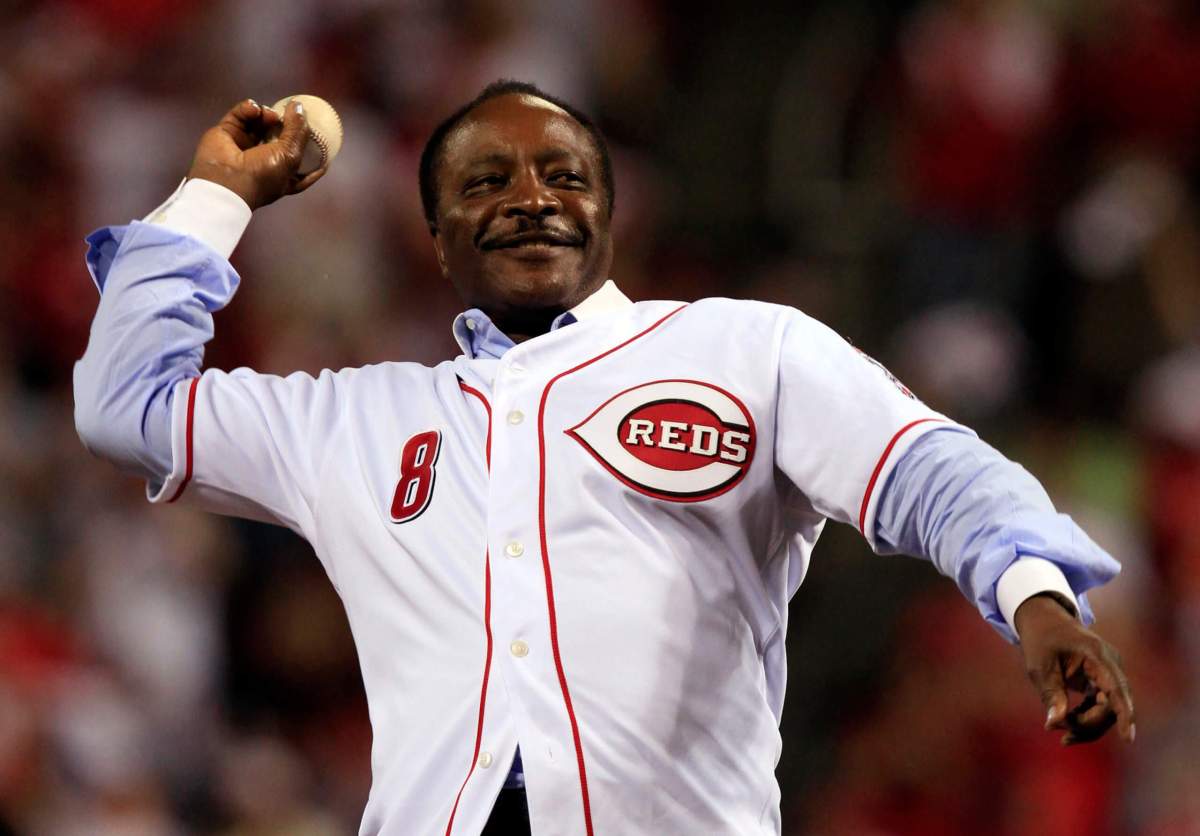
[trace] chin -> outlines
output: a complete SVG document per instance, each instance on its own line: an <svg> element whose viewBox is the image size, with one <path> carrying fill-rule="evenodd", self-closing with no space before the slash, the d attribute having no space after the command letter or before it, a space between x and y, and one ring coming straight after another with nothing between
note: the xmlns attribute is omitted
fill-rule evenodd
<svg viewBox="0 0 1200 836"><path fill-rule="evenodd" d="M506 307L513 309L540 309L564 306L568 302L574 302L580 287L587 283L587 279L574 271L566 271L559 265L534 262L521 269L506 271L491 283L492 295Z"/></svg>
<svg viewBox="0 0 1200 836"><path fill-rule="evenodd" d="M569 278L559 277L528 277L527 280L510 283L497 294L505 307L512 309L541 309L563 307L572 299L579 284Z"/></svg>

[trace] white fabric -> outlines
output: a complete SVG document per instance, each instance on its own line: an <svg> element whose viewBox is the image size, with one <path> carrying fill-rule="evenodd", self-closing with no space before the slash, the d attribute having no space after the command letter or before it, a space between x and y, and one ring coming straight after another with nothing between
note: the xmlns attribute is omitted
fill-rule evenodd
<svg viewBox="0 0 1200 836"><path fill-rule="evenodd" d="M779 833L778 726L784 691L787 601L798 587L826 515L873 528L874 497L908 443L946 420L906 394L877 366L819 323L790 308L714 298L686 306L668 302L620 304L512 348L501 361L460 359L430 368L400 362L284 379L244 370L203 373L190 411L188 382L175 393L175 469L154 500L172 499L185 481L191 420L193 473L180 501L217 511L280 522L310 540L344 602L358 648L374 731L374 782L361 833L444 833L463 780L452 833L479 833L520 742L534 833L584 834L583 773L594 833ZM399 523L391 519L403 452L412 439L428 439L421 455L434 457L431 495L420 514ZM485 572L490 573L491 654L478 766L472 767L486 655ZM624 451L654 466L639 469L589 443L607 432L625 440ZM643 387L626 417L602 412L607 401ZM487 464L488 412L460 381L490 403L491 465Z"/></svg>
<svg viewBox="0 0 1200 836"><path fill-rule="evenodd" d="M1034 557L1024 557L1014 563L999 579L996 589L998 606L1007 622L1015 630L1015 614L1020 605L1029 598L1045 592L1057 593L1064 602L1075 602L1075 594L1059 567L1046 559Z"/></svg>
<svg viewBox="0 0 1200 836"><path fill-rule="evenodd" d="M852 523L872 541L877 498L894 464L922 433L947 424L838 336L795 310L753 302L631 303L610 282L573 312L580 322L520 344L498 361L461 358L429 368L403 363L280 378L241 369L178 384L173 409L173 472L151 497L287 525L310 541L344 602L358 648L374 731L373 786L360 831L364 834L446 833L479 833L520 743L534 833L585 833L582 774L594 833L780 833L779 792L774 776L786 671L787 602L801 582L826 516ZM227 252L237 243L235 194L188 181L158 218ZM1001 579L1001 605L1008 621L1024 596L1061 587L1043 560L1026 557ZM422 437L431 490L419 513L396 523L392 505L420 488L400 475L403 451ZM489 664L484 612L489 609L493 641ZM485 668L482 735L476 741Z"/></svg>
<svg viewBox="0 0 1200 836"><path fill-rule="evenodd" d="M198 239L228 259L238 244L250 221L252 212L248 204L232 191L218 184L202 179L185 179L171 196L145 218L145 222L158 224Z"/></svg>
<svg viewBox="0 0 1200 836"><path fill-rule="evenodd" d="M581 321L604 314L620 310L632 304L631 300L622 292L612 280L607 280L602 286L570 311L577 320Z"/></svg>

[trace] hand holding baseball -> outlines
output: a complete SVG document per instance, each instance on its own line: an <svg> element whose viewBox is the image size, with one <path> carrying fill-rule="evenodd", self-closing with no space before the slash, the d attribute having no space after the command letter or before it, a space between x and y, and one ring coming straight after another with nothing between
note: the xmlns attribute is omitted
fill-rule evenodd
<svg viewBox="0 0 1200 836"><path fill-rule="evenodd" d="M198 145L188 177L209 180L225 187L237 194L253 209L270 204L281 197L302 192L321 178L327 169L328 164L301 176L300 168L309 135L307 120L302 103L291 101L282 116L248 98L234 106L217 125L205 132ZM282 124L282 128L277 141L262 144L269 133Z"/></svg>

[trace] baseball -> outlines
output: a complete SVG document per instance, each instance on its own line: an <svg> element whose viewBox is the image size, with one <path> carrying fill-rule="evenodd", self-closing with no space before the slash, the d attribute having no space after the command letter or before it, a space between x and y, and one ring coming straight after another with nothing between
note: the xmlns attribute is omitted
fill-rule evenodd
<svg viewBox="0 0 1200 836"><path fill-rule="evenodd" d="M313 95L305 94L298 94L282 98L271 107L282 119L287 104L294 99L303 105L308 124L310 137L306 144L298 173L302 176L332 163L340 150L343 138L343 129L340 117L334 108L325 100ZM277 127L267 141L272 141L278 137L281 128Z"/></svg>

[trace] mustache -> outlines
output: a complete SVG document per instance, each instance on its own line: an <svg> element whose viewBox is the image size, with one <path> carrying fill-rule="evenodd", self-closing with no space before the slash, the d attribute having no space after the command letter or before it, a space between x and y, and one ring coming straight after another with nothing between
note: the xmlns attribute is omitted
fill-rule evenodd
<svg viewBox="0 0 1200 836"><path fill-rule="evenodd" d="M578 247L583 245L585 237L579 230L563 229L541 225L509 231L498 232L481 236L478 242L479 249L490 250L520 246L527 243L542 243L554 246Z"/></svg>

